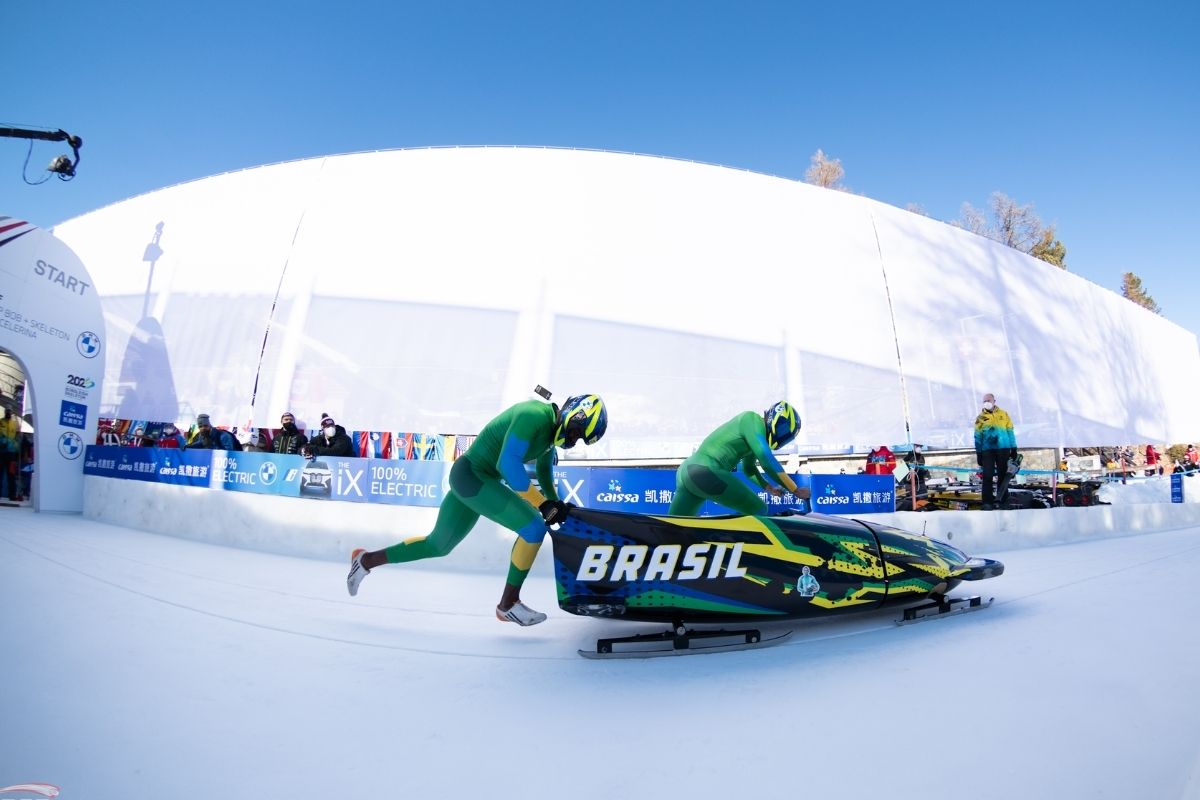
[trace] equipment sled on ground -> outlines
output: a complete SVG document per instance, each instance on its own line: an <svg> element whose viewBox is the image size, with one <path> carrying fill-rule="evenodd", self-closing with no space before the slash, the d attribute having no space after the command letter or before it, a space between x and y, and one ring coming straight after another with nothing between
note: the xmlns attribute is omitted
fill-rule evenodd
<svg viewBox="0 0 1200 800"><path fill-rule="evenodd" d="M758 622L827 617L934 600L940 602L960 583L1002 575L1003 563L971 557L949 544L876 523L825 515L676 517L577 508L559 528L551 531L559 606L571 614L640 622L664 622L673 627L665 633L600 640L592 656L615 656L626 647L652 647L650 654L678 654L707 649L740 649L776 643L753 628L724 631L690 630L688 625ZM717 638L733 639L731 644L714 644Z"/></svg>

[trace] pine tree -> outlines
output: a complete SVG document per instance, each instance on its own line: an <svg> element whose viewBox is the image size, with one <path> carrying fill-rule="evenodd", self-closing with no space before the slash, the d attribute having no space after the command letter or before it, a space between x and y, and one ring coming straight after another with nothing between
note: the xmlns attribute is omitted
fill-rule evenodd
<svg viewBox="0 0 1200 800"><path fill-rule="evenodd" d="M1066 247L1056 237L1056 231L1053 225L1045 227L1031 204L1022 205L1002 192L994 192L989 199L990 216L966 202L962 206L959 219L951 224L994 240L1065 270Z"/></svg>
<svg viewBox="0 0 1200 800"><path fill-rule="evenodd" d="M1130 271L1123 274L1122 293L1124 297L1141 306L1157 314L1161 314L1161 308L1145 290L1141 278Z"/></svg>

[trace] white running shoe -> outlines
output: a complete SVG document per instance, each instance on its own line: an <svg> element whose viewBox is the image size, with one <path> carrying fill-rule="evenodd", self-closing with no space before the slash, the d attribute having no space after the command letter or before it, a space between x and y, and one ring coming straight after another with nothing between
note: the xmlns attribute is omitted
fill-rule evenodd
<svg viewBox="0 0 1200 800"><path fill-rule="evenodd" d="M347 588L351 597L356 596L361 582L370 571L362 565L361 561L362 557L367 551L362 548L353 550L352 555L351 568L347 577Z"/></svg>
<svg viewBox="0 0 1200 800"><path fill-rule="evenodd" d="M531 626L547 620L547 615L530 608L521 602L517 602L506 611L496 608L496 616L501 621L514 622L522 626Z"/></svg>

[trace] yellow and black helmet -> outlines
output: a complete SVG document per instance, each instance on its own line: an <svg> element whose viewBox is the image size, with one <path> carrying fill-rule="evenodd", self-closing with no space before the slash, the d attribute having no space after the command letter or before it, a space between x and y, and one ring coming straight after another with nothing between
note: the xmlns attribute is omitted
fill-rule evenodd
<svg viewBox="0 0 1200 800"><path fill-rule="evenodd" d="M568 449L572 447L581 439L588 445L594 444L604 435L607 425L607 412L603 402L598 395L589 394L569 398L564 404L559 414L557 427L555 431L554 445Z"/></svg>
<svg viewBox="0 0 1200 800"><path fill-rule="evenodd" d="M801 428L801 421L794 408L787 401L780 401L764 412L764 419L766 427L767 439L769 447L774 450L787 444L793 440Z"/></svg>

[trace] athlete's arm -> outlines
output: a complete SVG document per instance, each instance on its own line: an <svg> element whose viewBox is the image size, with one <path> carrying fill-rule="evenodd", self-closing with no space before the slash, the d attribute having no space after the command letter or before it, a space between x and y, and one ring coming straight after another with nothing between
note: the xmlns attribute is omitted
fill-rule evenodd
<svg viewBox="0 0 1200 800"><path fill-rule="evenodd" d="M496 468L510 488L537 509L546 499L545 495L533 486L526 472L523 459L529 448L535 422L519 415L513 419L505 436ZM540 459L538 481L542 480Z"/></svg>
<svg viewBox="0 0 1200 800"><path fill-rule="evenodd" d="M741 464L742 470L748 479L764 490L771 491L775 487L766 481L762 474L758 469L756 459L749 455L742 460Z"/></svg>
<svg viewBox="0 0 1200 800"><path fill-rule="evenodd" d="M537 459L536 466L537 481L541 490L545 494L545 498L554 501L558 500L553 477L554 449L552 448Z"/></svg>
<svg viewBox="0 0 1200 800"><path fill-rule="evenodd" d="M787 473L770 448L766 439L765 423L756 416L747 415L741 426L742 435L750 445L753 457L763 466L766 477L774 483L797 496L801 496L799 488Z"/></svg>

